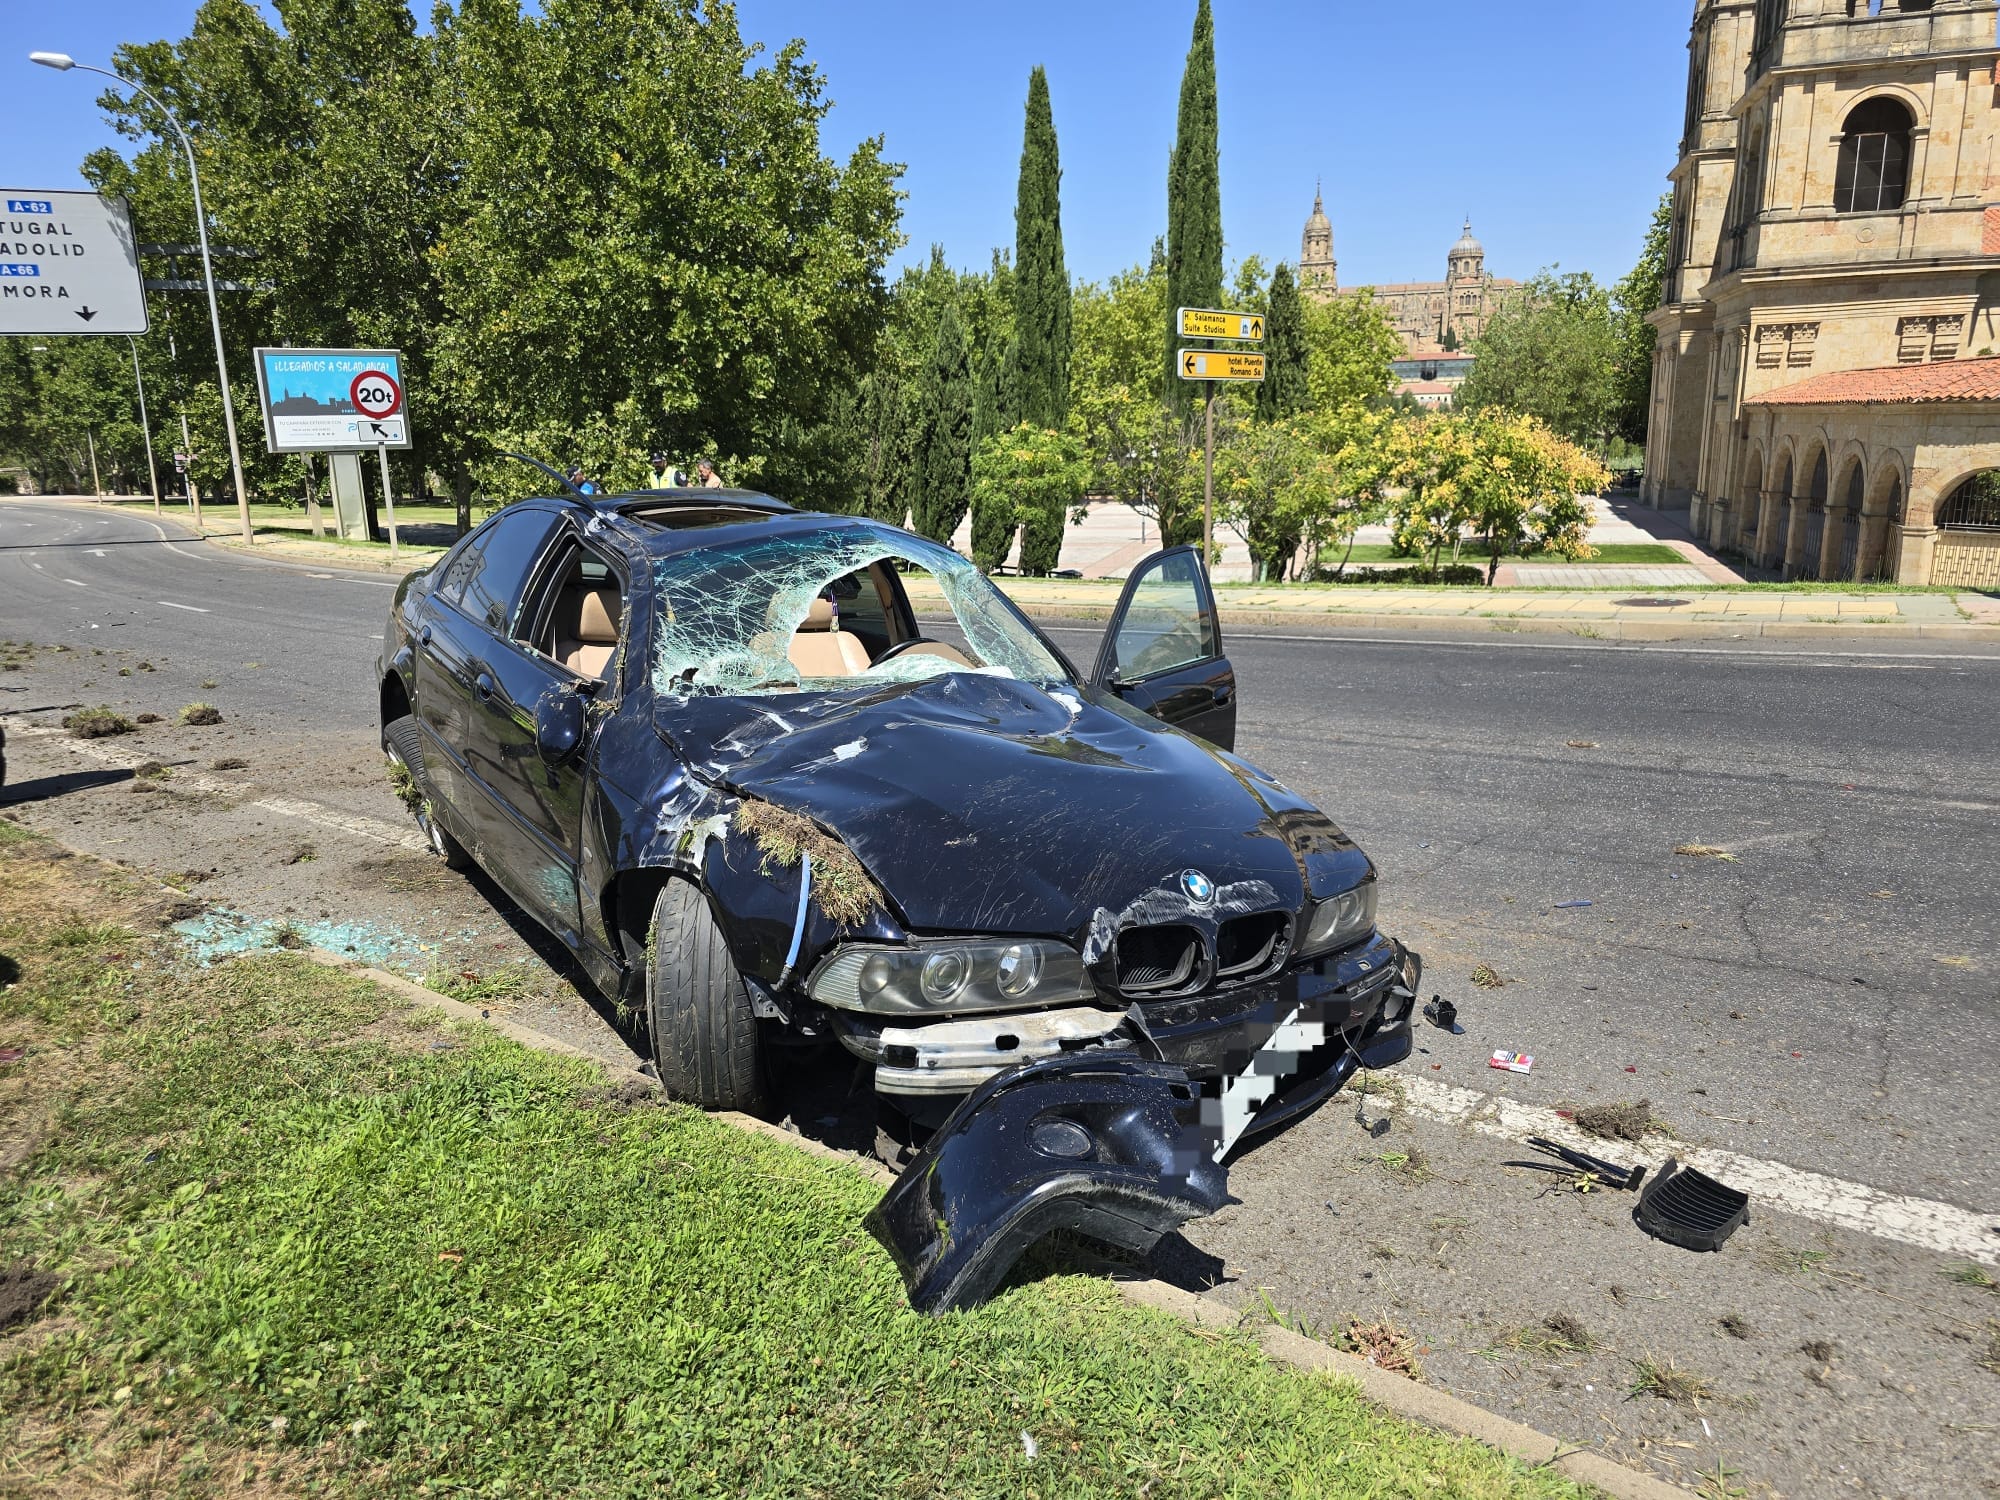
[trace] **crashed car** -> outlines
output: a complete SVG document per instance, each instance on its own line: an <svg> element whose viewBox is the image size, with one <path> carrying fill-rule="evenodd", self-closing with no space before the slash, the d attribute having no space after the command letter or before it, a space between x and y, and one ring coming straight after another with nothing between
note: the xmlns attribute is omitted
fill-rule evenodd
<svg viewBox="0 0 2000 1500"><path fill-rule="evenodd" d="M749 491L667 491L511 503L396 592L380 661L381 739L433 848L455 866L474 861L573 953L597 986L646 1018L659 1079L671 1093L711 1109L765 1110L780 1044L836 1045L872 1069L875 1092L929 1132L929 1142L875 1215L923 1307L965 1305L988 1292L1022 1246L1065 1225L1144 1251L1165 1231L1224 1202L1222 1160L1242 1139L1311 1110L1354 1072L1407 1056L1419 960L1376 928L1376 870L1319 809L1232 752L1237 694L1206 572L1193 548L1166 549L1133 568L1087 674L957 553L865 517L806 513Z"/></svg>

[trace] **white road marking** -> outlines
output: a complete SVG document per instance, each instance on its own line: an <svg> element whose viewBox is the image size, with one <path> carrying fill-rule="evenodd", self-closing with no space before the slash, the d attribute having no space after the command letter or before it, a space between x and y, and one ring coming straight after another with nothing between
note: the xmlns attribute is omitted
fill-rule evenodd
<svg viewBox="0 0 2000 1500"><path fill-rule="evenodd" d="M191 606L163 600L156 602L165 607L169 607L192 612L207 613L212 611L205 608Z"/></svg>
<svg viewBox="0 0 2000 1500"><path fill-rule="evenodd" d="M1609 1155L1642 1161L1654 1170L1670 1156L1750 1194L1754 1203L1830 1225L1944 1254L2000 1265L2000 1215L1976 1213L1950 1204L1902 1195L1725 1150L1674 1145L1620 1145ZM1480 1133L1519 1142L1535 1134L1580 1149L1606 1154L1603 1143L1581 1132L1550 1109L1412 1074L1396 1073L1409 1108L1417 1114L1449 1123L1466 1124Z"/></svg>
<svg viewBox="0 0 2000 1500"><path fill-rule="evenodd" d="M90 549L90 555L100 558L105 558L107 555L103 549Z"/></svg>
<svg viewBox="0 0 2000 1500"><path fill-rule="evenodd" d="M31 562L31 565L38 570L43 570L43 565L38 562Z"/></svg>
<svg viewBox="0 0 2000 1500"><path fill-rule="evenodd" d="M89 586L81 581L66 577L61 580L76 587L87 587Z"/></svg>
<svg viewBox="0 0 2000 1500"><path fill-rule="evenodd" d="M430 849L429 841L407 827L365 815L348 813L320 804L293 798L273 797L247 800L243 805L332 829L387 846L419 852ZM75 753L119 769L131 769L153 757L100 741L74 741L57 729L23 722L9 727L17 737L49 740ZM218 796L239 797L245 788L196 773L176 771L172 785Z"/></svg>

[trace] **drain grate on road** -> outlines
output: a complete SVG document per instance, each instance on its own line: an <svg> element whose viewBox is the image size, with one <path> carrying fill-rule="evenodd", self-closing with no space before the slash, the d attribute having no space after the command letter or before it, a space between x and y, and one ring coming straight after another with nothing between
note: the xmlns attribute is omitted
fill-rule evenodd
<svg viewBox="0 0 2000 1500"><path fill-rule="evenodd" d="M1636 597L1612 601L1614 606L1624 608L1670 608L1681 607L1691 604L1693 600L1674 598Z"/></svg>

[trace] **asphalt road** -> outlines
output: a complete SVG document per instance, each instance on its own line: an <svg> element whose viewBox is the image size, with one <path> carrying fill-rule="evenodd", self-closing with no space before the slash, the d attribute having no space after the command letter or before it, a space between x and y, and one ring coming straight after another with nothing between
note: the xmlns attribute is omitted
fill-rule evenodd
<svg viewBox="0 0 2000 1500"><path fill-rule="evenodd" d="M1239 750L1328 808L1382 871L1382 924L1426 954L1428 985L1459 1004L1464 1036L1428 1031L1406 1074L1533 1105L1646 1100L1680 1140L1984 1214L2000 1206L1991 1081L2000 1074L2000 962L1992 873L2000 858L2000 654L1959 649L1618 646L1591 642L1383 639L1243 632L1227 640L1242 683ZM1614 1450L1686 1479L1671 1446L1682 1439L1783 1492L1952 1493L2000 1482L2000 1472L1951 1468L1952 1431L2000 1404L2000 1377L1977 1374L1958 1341L1992 1299L1922 1335L1845 1336L1908 1387L1908 1414L1858 1390L1833 1417L1806 1407L1834 1384L1765 1389L1761 1372L1778 1350L1698 1342L1720 1312L1685 1293L1690 1260L1596 1214L1583 1244L1560 1248L1488 1141L1399 1117L1393 1139L1421 1142L1441 1177L1409 1200L1365 1168L1388 1122L1327 1111L1247 1158L1232 1180L1245 1205L1189 1232L1186 1272L1332 1325L1376 1296L1440 1349L1436 1378L1568 1436L1617 1432ZM144 518L77 507L0 503L0 639L64 642L74 651L0 683L0 712L43 722L69 698L165 712L197 696L222 705L255 788L328 807L313 862L285 864L283 799L230 806L61 782L67 742L9 739L14 780L40 775L44 788L17 815L149 869L215 859L216 893L339 921L350 904L424 934L450 964L526 954L525 933L493 919L491 887L450 888L369 833L342 864L338 817L386 828L397 818L376 766L373 661L391 590L382 580L252 560L166 535ZM1553 1283L1618 1304L1652 1276L1678 1322L1626 1336L1688 1351L1763 1406L1756 1430L1724 1442L1701 1414L1663 1408L1633 1418L1581 1377L1498 1378L1474 1352ZM1756 1255L1810 1243L1897 1305L1922 1305L1938 1292L1939 1263L1856 1235L1764 1215ZM1748 1251L1710 1281L1795 1342L1822 1316L1814 1297L1862 1295L1853 1286L1755 1278ZM1872 1479L1869 1430L1942 1423ZM1428 1243L1468 1215L1488 1230L1489 1252L1467 1264ZM218 743L161 733L146 750L191 768ZM595 1023L572 997L536 1014L574 1039ZM1497 1073L1485 1065L1494 1048L1535 1055L1532 1074ZM1085 661L1098 630L1078 625L1056 637ZM1679 845L1712 846L1730 859L1675 854ZM230 886L232 856L260 873ZM1505 983L1475 987L1480 964Z"/></svg>

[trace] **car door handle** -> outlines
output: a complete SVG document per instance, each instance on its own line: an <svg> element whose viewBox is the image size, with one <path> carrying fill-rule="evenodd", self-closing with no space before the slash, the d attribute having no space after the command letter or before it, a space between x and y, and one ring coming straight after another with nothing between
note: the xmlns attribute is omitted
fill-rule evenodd
<svg viewBox="0 0 2000 1500"><path fill-rule="evenodd" d="M1218 706L1226 705L1233 695L1234 690L1232 686L1218 686L1213 691L1213 701Z"/></svg>
<svg viewBox="0 0 2000 1500"><path fill-rule="evenodd" d="M496 687L495 679L488 673L482 671L474 678L474 686L479 698L488 699L493 695Z"/></svg>
<svg viewBox="0 0 2000 1500"><path fill-rule="evenodd" d="M417 633L418 644L426 646L429 644L432 638L433 631L431 625L426 623L420 627Z"/></svg>

